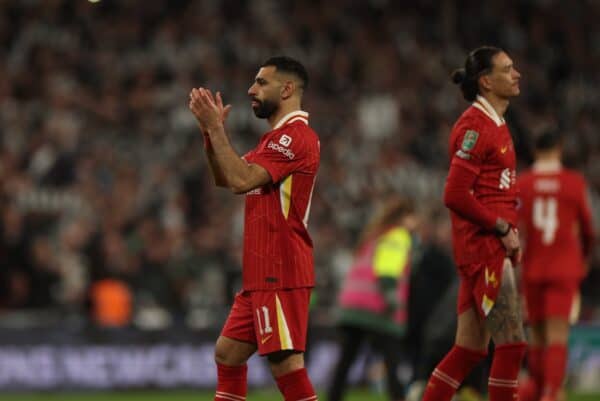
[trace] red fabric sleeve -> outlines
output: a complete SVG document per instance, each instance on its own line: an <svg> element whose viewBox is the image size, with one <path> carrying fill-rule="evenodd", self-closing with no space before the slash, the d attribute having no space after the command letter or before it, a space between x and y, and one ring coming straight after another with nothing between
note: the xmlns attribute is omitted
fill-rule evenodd
<svg viewBox="0 0 600 401"><path fill-rule="evenodd" d="M468 220L487 229L494 230L497 218L494 214L484 207L471 193L473 185L477 177L476 171L455 158L451 164L444 192L444 204L451 210Z"/></svg>

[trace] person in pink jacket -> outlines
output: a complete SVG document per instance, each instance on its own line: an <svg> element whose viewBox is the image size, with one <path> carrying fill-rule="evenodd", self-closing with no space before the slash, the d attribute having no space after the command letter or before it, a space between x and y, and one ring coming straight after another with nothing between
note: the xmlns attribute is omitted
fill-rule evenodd
<svg viewBox="0 0 600 401"><path fill-rule="evenodd" d="M386 367L388 392L391 400L400 400L404 398L404 387L397 376L397 367L400 354L401 340L404 335L407 317L407 301L409 285L411 250L413 243L411 232L417 227L417 219L412 202L406 199L394 197L386 203L380 211L375 214L362 233L353 262L349 269L339 294L341 345L340 357L336 365L328 392L328 401L341 401L346 387L346 381L349 370L363 343L368 341L372 349L382 354Z"/></svg>

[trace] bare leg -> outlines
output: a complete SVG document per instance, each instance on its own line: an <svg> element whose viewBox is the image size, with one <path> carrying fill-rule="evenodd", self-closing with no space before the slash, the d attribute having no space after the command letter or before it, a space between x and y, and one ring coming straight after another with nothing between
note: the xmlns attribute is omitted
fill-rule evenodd
<svg viewBox="0 0 600 401"><path fill-rule="evenodd" d="M304 353L293 351L280 351L268 355L269 366L274 377L276 378L300 369L304 369Z"/></svg>
<svg viewBox="0 0 600 401"><path fill-rule="evenodd" d="M304 357L302 352L294 351L280 351L267 355L272 373L283 396L286 401L304 400L307 401L317 401L317 396L310 380L304 367Z"/></svg>
<svg viewBox="0 0 600 401"><path fill-rule="evenodd" d="M525 338L522 319L520 302L515 279L515 273L508 258L504 260L503 272L503 276L501 281L499 293L495 303L486 320L486 326L491 334L496 346L506 344L524 342Z"/></svg>
<svg viewBox="0 0 600 401"><path fill-rule="evenodd" d="M490 333L485 324L485 322L472 307L458 316L456 339L455 340L456 345L469 349L483 352L487 352L488 345L490 340Z"/></svg>
<svg viewBox="0 0 600 401"><path fill-rule="evenodd" d="M247 368L246 363L249 358L256 350L257 345L236 340L226 337L220 336L217 341L215 349L215 360L217 364L217 387L214 400L219 401L227 401L234 398L239 399L245 399L247 392Z"/></svg>
<svg viewBox="0 0 600 401"><path fill-rule="evenodd" d="M504 261L503 274L498 295L495 303L486 320L486 325L491 333L495 344L495 350L488 383L490 401L511 401L518 396L518 376L522 360L526 350L525 336L522 322L520 301L516 286L514 272L510 261L507 257Z"/></svg>
<svg viewBox="0 0 600 401"><path fill-rule="evenodd" d="M570 328L570 324L566 319L560 318L550 318L545 321L544 329L545 345L558 344L567 344L569 335Z"/></svg>
<svg viewBox="0 0 600 401"><path fill-rule="evenodd" d="M547 344L545 333L546 331L544 322L539 322L531 324L528 331L529 335L528 341L530 346L535 347L543 347Z"/></svg>
<svg viewBox="0 0 600 401"><path fill-rule="evenodd" d="M240 366L245 364L250 357L257 349L255 344L244 342L226 337L219 336L216 343L215 350L215 361L219 364L229 366Z"/></svg>

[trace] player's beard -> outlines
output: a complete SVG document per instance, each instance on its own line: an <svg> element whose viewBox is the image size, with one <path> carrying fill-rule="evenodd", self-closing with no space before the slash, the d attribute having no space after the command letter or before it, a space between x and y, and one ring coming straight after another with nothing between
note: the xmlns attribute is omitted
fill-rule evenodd
<svg viewBox="0 0 600 401"><path fill-rule="evenodd" d="M253 107L253 111L256 117L263 119L268 118L274 114L278 108L278 104L274 102L267 99L260 101L257 99L252 99L257 102L259 106Z"/></svg>

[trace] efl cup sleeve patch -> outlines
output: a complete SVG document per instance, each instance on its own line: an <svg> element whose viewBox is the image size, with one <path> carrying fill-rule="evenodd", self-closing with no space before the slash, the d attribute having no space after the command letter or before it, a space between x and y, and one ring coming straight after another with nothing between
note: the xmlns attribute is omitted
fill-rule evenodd
<svg viewBox="0 0 600 401"><path fill-rule="evenodd" d="M467 130L464 136L461 146L461 150L465 152L468 152L473 149L477 142L479 135L479 133L473 130Z"/></svg>
<svg viewBox="0 0 600 401"><path fill-rule="evenodd" d="M479 137L479 132L472 130L467 130L463 138L460 149L456 150L456 156L462 159L467 160L471 160L471 154L469 153L475 146Z"/></svg>

